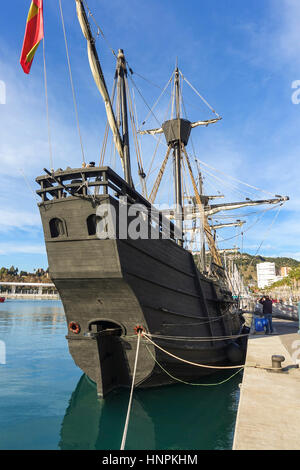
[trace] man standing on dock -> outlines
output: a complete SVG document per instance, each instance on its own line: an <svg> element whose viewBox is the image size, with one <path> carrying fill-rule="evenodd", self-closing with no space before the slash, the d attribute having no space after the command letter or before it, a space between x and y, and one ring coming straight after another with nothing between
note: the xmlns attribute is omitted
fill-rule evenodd
<svg viewBox="0 0 300 470"><path fill-rule="evenodd" d="M259 300L259 303L263 305L263 310L264 318L265 318L267 322L266 327L266 334L271 334L273 333L272 316L272 301L268 295L266 295Z"/></svg>

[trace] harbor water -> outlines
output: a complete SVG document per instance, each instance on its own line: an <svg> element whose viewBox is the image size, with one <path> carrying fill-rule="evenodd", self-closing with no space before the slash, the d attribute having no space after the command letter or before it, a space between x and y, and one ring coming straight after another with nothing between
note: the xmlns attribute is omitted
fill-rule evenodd
<svg viewBox="0 0 300 470"><path fill-rule="evenodd" d="M0 338L3 356L0 366L0 449L12 450L67 449L115 450L120 448L129 397L129 390L121 390L110 394L105 400L97 398L96 387L75 365L69 353L66 339L67 329L62 304L58 301L9 300L0 305ZM208 385L225 380L230 374L221 373L202 380L204 386L176 385L146 390L135 390L126 444L127 450L192 450L231 449L239 397L239 385L243 379L241 373L219 386Z"/></svg>

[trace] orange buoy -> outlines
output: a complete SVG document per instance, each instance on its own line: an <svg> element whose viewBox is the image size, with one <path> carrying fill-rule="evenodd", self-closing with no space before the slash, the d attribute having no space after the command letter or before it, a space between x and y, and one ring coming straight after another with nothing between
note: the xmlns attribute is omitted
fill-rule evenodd
<svg viewBox="0 0 300 470"><path fill-rule="evenodd" d="M81 329L79 323L73 321L69 323L69 330L73 332L75 334L79 334Z"/></svg>
<svg viewBox="0 0 300 470"><path fill-rule="evenodd" d="M134 329L135 334L138 335L140 333L141 333L145 332L145 328L144 330L143 326L139 325L137 325Z"/></svg>

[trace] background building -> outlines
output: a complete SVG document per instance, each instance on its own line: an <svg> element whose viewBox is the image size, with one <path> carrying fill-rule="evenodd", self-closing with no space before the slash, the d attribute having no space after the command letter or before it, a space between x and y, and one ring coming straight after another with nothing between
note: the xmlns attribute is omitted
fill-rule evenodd
<svg viewBox="0 0 300 470"><path fill-rule="evenodd" d="M289 273L292 269L291 267L288 267L284 266L286 267L281 267L280 270L280 276L285 277L287 277Z"/></svg>
<svg viewBox="0 0 300 470"><path fill-rule="evenodd" d="M263 288L270 285L275 282L282 279L284 277L282 276L277 276L276 274L275 263L267 262L263 262L265 263L260 263L256 265L257 273L257 280L258 286L259 288Z"/></svg>

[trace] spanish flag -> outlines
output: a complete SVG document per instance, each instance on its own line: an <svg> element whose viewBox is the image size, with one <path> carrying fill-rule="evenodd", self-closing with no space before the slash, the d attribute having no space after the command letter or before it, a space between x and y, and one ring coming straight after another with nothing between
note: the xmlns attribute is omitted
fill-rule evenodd
<svg viewBox="0 0 300 470"><path fill-rule="evenodd" d="M26 27L22 51L20 61L21 66L26 74L29 74L35 53L41 40L42 40L44 36L43 13L43 0L32 0L30 8L27 19Z"/></svg>

